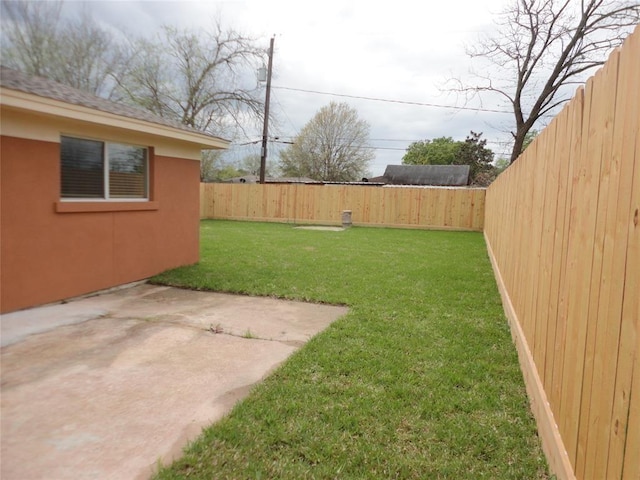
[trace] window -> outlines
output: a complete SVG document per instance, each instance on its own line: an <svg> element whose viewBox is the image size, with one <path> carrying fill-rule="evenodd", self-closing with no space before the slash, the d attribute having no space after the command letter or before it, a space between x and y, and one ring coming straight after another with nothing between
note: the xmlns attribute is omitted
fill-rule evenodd
<svg viewBox="0 0 640 480"><path fill-rule="evenodd" d="M93 199L116 200L148 199L148 157L146 148L136 146L68 137L62 136L61 141L61 198L66 199Z"/></svg>

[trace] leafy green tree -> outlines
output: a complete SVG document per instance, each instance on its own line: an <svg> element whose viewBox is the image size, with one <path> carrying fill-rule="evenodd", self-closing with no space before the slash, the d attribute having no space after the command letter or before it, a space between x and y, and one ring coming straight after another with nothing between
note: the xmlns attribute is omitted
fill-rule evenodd
<svg viewBox="0 0 640 480"><path fill-rule="evenodd" d="M407 149L407 153L403 156L402 163L408 165L442 165L453 164L462 142L455 141L450 137L439 137L432 140L419 141L411 143Z"/></svg>
<svg viewBox="0 0 640 480"><path fill-rule="evenodd" d="M260 154L250 154L238 161L232 161L225 159L225 152L220 150L207 150L203 152L201 163L201 181L208 182L224 181L236 177L248 175L259 175L260 163ZM272 163L267 162L266 176L271 177L277 175L277 170Z"/></svg>
<svg viewBox="0 0 640 480"><path fill-rule="evenodd" d="M486 147L487 140L481 138L482 134L471 131L465 141L456 141L449 137L443 137L411 143L403 159L403 164L414 165L470 165L470 182L475 185L486 186L494 179L497 174L492 164L494 153Z"/></svg>
<svg viewBox="0 0 640 480"><path fill-rule="evenodd" d="M202 152L200 167L200 178L201 182L210 182L217 179L217 175L223 163L221 158L223 151L221 150L206 150Z"/></svg>
<svg viewBox="0 0 640 480"><path fill-rule="evenodd" d="M251 154L242 158L238 163L239 169L244 171L248 174L259 176L260 175L261 157L259 154ZM268 159L265 168L265 177L273 177L278 175L278 170L277 165Z"/></svg>
<svg viewBox="0 0 640 480"><path fill-rule="evenodd" d="M484 186L492 181L495 176L487 175L493 173L495 169L492 164L494 157L494 152L486 147L487 140L481 138L482 134L471 131L469 136L461 144L457 152L453 163L457 165L470 165L470 178L472 184Z"/></svg>
<svg viewBox="0 0 640 480"><path fill-rule="evenodd" d="M364 120L359 118L356 110L345 103L332 103L321 108L294 139L292 144L280 153L280 165L283 175L299 177L305 176L316 180L345 182L360 180L366 172L368 164L374 158L374 152L369 146L369 124Z"/></svg>
<svg viewBox="0 0 640 480"><path fill-rule="evenodd" d="M260 175L260 170L261 156L258 154L250 154L242 158L238 163L239 167L243 170L252 175ZM265 171L265 176L270 176L269 172Z"/></svg>
<svg viewBox="0 0 640 480"><path fill-rule="evenodd" d="M497 173L500 173L504 171L510 164L510 163L509 159L505 158L500 158L496 160L494 164L494 168L496 169Z"/></svg>
<svg viewBox="0 0 640 480"><path fill-rule="evenodd" d="M230 164L226 164L222 168L218 170L216 175L215 180L219 181L223 181L228 180L232 178L243 176L248 174L248 172L238 168L234 165Z"/></svg>

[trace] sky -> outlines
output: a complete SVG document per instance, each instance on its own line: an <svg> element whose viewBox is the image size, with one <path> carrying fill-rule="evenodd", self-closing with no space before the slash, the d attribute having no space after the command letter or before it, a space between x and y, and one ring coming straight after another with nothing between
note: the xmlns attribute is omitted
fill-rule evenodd
<svg viewBox="0 0 640 480"><path fill-rule="evenodd" d="M71 15L86 8L101 25L116 31L153 35L163 25L194 29L206 29L218 14L226 24L260 39L265 48L265 62L270 38L275 35L274 70L270 108L276 119L270 126L270 135L288 141L324 106L332 101L347 102L370 126L370 139L376 155L369 168L371 176L382 175L387 164L400 164L408 144L415 141L447 136L463 141L471 130L483 133L496 157L509 157L509 132L512 116L508 106L495 97L465 104L465 99L447 91L447 80L454 77L467 77L472 66L464 45L472 45L483 34L495 28L493 22L508 0L395 1L391 2L359 1L274 0L180 1L94 1L66 1L64 10ZM261 152L259 144L232 147L228 156L231 160ZM481 112L435 106L493 108L507 113ZM269 151L270 160L276 160L278 145L271 145ZM260 139L263 132L259 129L243 142ZM347 95L341 97L288 89L296 89ZM374 101L351 97L366 97L392 101Z"/></svg>

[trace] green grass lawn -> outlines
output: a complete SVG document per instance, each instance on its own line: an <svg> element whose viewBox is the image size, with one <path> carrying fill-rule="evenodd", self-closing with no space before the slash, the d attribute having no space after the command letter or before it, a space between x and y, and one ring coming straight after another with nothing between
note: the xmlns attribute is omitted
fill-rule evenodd
<svg viewBox="0 0 640 480"><path fill-rule="evenodd" d="M546 463L540 447L519 367L481 233L359 228L339 232L300 230L289 225L214 221L201 223L201 260L198 265L175 269L153 278L157 282L186 287L348 305L351 312L311 340L259 386L224 419L206 430L186 451L184 457L159 472L157 478L239 479L252 478L300 479L304 478L527 479L548 478Z"/></svg>

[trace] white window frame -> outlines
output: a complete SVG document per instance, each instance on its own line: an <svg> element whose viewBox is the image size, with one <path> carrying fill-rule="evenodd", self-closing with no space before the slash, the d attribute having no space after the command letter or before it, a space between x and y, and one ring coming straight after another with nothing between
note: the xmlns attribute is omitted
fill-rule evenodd
<svg viewBox="0 0 640 480"><path fill-rule="evenodd" d="M150 202L150 195L149 172L150 168L149 147L133 144L115 141L109 141L101 139L79 136L75 135L61 134L61 142L63 137L74 139L94 141L102 143L103 147L103 155L104 161L103 172L104 198L86 197L63 197L60 191L60 201L67 202ZM110 198L109 161L109 144L129 146L145 150L145 192L146 196L144 198L132 197L118 197ZM62 170L62 165L59 166Z"/></svg>

